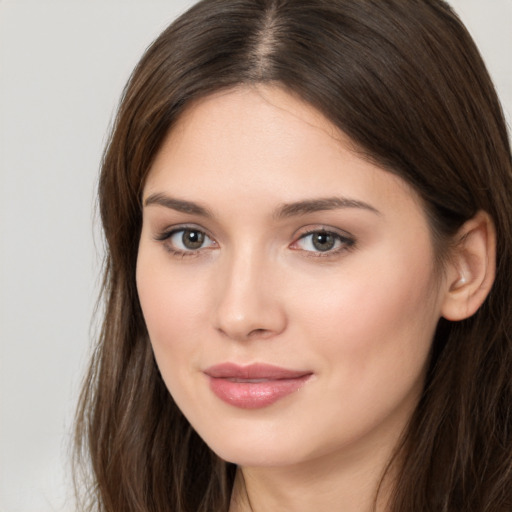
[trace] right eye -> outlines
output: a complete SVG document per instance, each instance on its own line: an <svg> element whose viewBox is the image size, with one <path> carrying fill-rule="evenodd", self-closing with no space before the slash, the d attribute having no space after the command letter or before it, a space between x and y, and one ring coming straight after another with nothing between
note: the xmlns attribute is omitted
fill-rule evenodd
<svg viewBox="0 0 512 512"><path fill-rule="evenodd" d="M205 232L195 228L179 228L166 233L158 237L159 240L165 242L166 247L173 253L184 255L189 254L193 254L203 249L216 246L216 242L209 237Z"/></svg>

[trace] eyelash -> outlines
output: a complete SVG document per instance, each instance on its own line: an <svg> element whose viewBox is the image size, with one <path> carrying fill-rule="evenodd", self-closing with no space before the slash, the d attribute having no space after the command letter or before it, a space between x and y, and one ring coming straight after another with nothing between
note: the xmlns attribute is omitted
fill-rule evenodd
<svg viewBox="0 0 512 512"><path fill-rule="evenodd" d="M348 251L354 248L356 243L355 239L349 236L338 233L337 232L322 228L315 228L304 233L292 244L292 248L296 250L302 250L306 253L308 257L312 257L316 258L321 257L330 257L335 256L343 252ZM325 235L334 237L336 243L340 244L337 248L329 249L325 251L312 251L298 248L296 249L293 246L298 244L301 241L314 235Z"/></svg>
<svg viewBox="0 0 512 512"><path fill-rule="evenodd" d="M352 237L322 228L314 228L300 235L290 246L291 249L301 251L306 253L307 257L331 257L354 248L356 242ZM158 241L162 242L165 248L171 255L181 258L199 256L201 252L217 246L215 240L208 235L204 230L191 226L182 226L161 233L154 238ZM172 237L182 232L182 238L186 231L194 233L198 233L213 243L208 247L201 246L196 249L187 249L189 250L178 249L169 243ZM338 247L326 250L327 251L302 249L295 246L313 235L322 235L334 237L334 242Z"/></svg>
<svg viewBox="0 0 512 512"><path fill-rule="evenodd" d="M192 249L184 250L178 249L169 243L173 236L183 232L182 238L185 232L198 233L213 242L215 247L217 244L204 230L191 226L182 226L163 232L155 237L156 240L163 243L165 249L173 256L180 258L198 256L203 251L209 249L205 247L200 247L196 250Z"/></svg>

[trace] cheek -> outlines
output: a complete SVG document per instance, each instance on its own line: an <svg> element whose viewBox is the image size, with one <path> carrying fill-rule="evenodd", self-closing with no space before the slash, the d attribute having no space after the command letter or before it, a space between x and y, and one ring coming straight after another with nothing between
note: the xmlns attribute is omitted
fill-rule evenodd
<svg viewBox="0 0 512 512"><path fill-rule="evenodd" d="M185 272L173 272L169 264L165 262L158 263L158 259L147 257L144 251L140 251L137 267L137 288L144 317L157 362L162 372L164 379L175 372L169 370L175 366L178 370L184 366L179 363L184 360L190 363L194 364L200 349L198 331L205 324L208 314L207 300L204 283L197 275L189 275Z"/></svg>
<svg viewBox="0 0 512 512"><path fill-rule="evenodd" d="M325 416L325 430L321 434L326 441L335 444L342 430L348 439L354 439L376 427L388 418L405 418L411 413L421 391L433 334L438 321L432 273L422 257L421 261L405 260L397 264L391 260L372 261L371 271L343 272L327 285L315 287L312 283L299 308L298 303L295 317L302 320L296 332L312 352L324 383L325 403L330 404L315 416Z"/></svg>
<svg viewBox="0 0 512 512"><path fill-rule="evenodd" d="M434 276L430 263L429 248L424 252L418 251L394 256L394 252L387 252L370 259L354 259L354 265L348 263L341 273L318 287L310 282L309 291L296 316L303 319L301 327L309 339L314 340L320 350L325 350L331 361L336 361L344 370L341 374L362 384L365 377L370 381L377 381L385 376L407 374L410 379L422 371L427 358L433 335L439 316L437 309Z"/></svg>
<svg viewBox="0 0 512 512"><path fill-rule="evenodd" d="M205 346L200 343L206 337L200 335L201 326L205 325L206 315L204 288L199 280L192 276L184 277L184 273L171 272L168 262L156 265L154 260L145 260L144 253L140 251L137 269L137 285L140 302L156 362L163 380L177 405L187 417L193 414L197 393L195 387L196 380L190 377L198 374Z"/></svg>

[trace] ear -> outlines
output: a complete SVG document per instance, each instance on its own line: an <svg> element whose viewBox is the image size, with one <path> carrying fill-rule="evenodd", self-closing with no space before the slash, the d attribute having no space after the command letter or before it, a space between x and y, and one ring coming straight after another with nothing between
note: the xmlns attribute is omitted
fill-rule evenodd
<svg viewBox="0 0 512 512"><path fill-rule="evenodd" d="M456 235L454 248L446 268L446 292L441 311L442 316L448 320L459 321L469 317L475 313L485 300L494 282L496 266L496 234L494 224L489 214L480 210L476 215L462 226Z"/></svg>

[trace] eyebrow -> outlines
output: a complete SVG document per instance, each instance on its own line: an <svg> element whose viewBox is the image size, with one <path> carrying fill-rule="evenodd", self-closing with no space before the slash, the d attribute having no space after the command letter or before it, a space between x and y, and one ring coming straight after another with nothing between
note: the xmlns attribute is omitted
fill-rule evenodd
<svg viewBox="0 0 512 512"><path fill-rule="evenodd" d="M362 201L343 197L330 197L328 198L318 198L288 203L282 205L276 209L273 215L275 219L281 219L304 215L321 211L326 211L339 209L354 208L366 210L378 215L381 213L372 206ZM183 213L197 215L212 219L214 216L211 211L197 203L181 199L173 198L161 193L156 193L148 196L144 202L144 206L155 205L159 205Z"/></svg>
<svg viewBox="0 0 512 512"><path fill-rule="evenodd" d="M206 208L194 202L173 198L161 193L156 193L148 196L144 202L144 206L154 205L158 205L184 213L197 215L209 218L213 217L212 213Z"/></svg>
<svg viewBox="0 0 512 512"><path fill-rule="evenodd" d="M342 197L331 197L327 198L317 198L309 200L304 200L296 202L285 204L278 208L274 216L279 219L310 214L315 212L332 210L350 208L364 209L378 215L382 214L377 209L365 202L353 199Z"/></svg>

